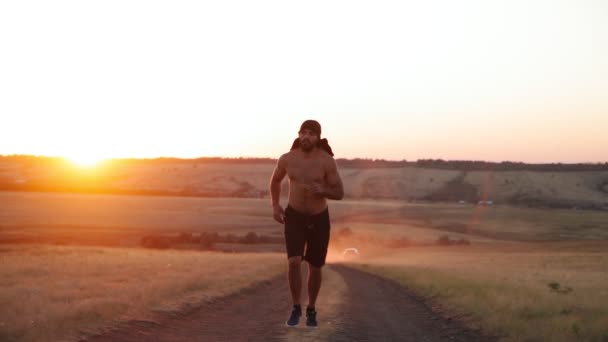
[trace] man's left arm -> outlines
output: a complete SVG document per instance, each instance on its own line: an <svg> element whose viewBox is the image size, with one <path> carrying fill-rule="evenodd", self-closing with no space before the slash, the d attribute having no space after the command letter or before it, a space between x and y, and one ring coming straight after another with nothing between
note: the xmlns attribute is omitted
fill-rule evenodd
<svg viewBox="0 0 608 342"><path fill-rule="evenodd" d="M326 175L326 182L324 192L324 197L334 200L342 200L344 196L344 190L342 181L340 176L338 172L337 164L335 159L331 158L327 164Z"/></svg>

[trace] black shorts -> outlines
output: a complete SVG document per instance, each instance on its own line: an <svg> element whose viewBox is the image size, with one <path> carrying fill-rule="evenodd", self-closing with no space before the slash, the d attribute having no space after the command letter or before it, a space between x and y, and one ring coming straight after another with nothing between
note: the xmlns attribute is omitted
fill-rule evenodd
<svg viewBox="0 0 608 342"><path fill-rule="evenodd" d="M311 215L299 212L288 205L285 211L285 238L288 258L296 256L303 256L305 260L315 267L322 267L325 263L330 235L330 222L328 208L322 212L317 214Z"/></svg>

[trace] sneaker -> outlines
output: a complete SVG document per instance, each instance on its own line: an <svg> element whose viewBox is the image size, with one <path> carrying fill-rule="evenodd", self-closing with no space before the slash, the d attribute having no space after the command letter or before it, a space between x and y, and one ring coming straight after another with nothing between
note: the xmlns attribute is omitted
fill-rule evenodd
<svg viewBox="0 0 608 342"><path fill-rule="evenodd" d="M316 316L317 313L315 309L313 308L307 308L306 313L306 326L308 327L315 328L318 326Z"/></svg>
<svg viewBox="0 0 608 342"><path fill-rule="evenodd" d="M289 318L286 322L286 325L289 327L294 327L298 325L299 323L300 318L302 315L301 308L294 307L291 313Z"/></svg>

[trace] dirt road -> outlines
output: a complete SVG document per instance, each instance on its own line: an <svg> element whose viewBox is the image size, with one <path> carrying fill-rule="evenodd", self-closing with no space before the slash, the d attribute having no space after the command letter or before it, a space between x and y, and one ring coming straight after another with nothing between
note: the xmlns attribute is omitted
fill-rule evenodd
<svg viewBox="0 0 608 342"><path fill-rule="evenodd" d="M317 305L319 329L306 329L303 320L298 328L288 328L283 324L290 309L288 291L285 277L281 276L230 296L176 313L159 315L154 321L132 321L99 335L86 338L81 342L118 341L325 341L488 341L494 340L467 329L457 321L442 316L434 312L420 299L394 282L341 265L328 265L324 271L324 284Z"/></svg>

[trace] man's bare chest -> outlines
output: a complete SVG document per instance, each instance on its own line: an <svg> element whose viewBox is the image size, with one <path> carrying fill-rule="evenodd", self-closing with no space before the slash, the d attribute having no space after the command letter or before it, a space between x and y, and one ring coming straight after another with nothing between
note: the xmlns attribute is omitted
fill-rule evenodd
<svg viewBox="0 0 608 342"><path fill-rule="evenodd" d="M287 168L287 173L290 180L303 183L320 182L324 181L325 173L323 163L319 160L311 159L313 160L294 160L290 162Z"/></svg>

